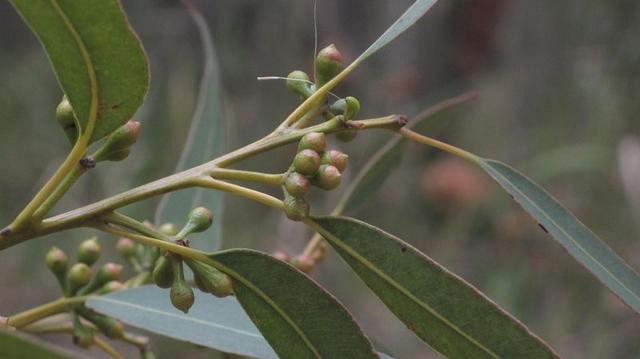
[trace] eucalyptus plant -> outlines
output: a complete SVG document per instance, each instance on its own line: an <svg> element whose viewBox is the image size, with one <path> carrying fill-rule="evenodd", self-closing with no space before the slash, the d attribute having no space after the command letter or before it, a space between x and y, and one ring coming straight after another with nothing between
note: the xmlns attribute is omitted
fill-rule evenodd
<svg viewBox="0 0 640 359"><path fill-rule="evenodd" d="M343 216L375 192L393 169L407 140L432 147L468 161L483 170L581 264L634 311L640 312L640 279L637 273L562 205L531 180L504 163L485 158L419 133L419 125L436 113L474 99L471 93L440 102L412 119L397 113L362 119L357 96L336 97L332 91L363 62L411 26L433 7L437 0L418 0L356 59L348 63L334 43L317 52L313 69L291 71L283 83L301 102L266 136L228 153L220 153L216 142L205 148L189 144L176 173L67 212L52 215L53 208L84 173L99 170L103 161L125 161L146 125L131 119L143 102L149 85L149 68L143 48L129 24L118 0L9 0L41 42L64 94L58 107L51 110L72 146L66 159L12 222L0 231L0 250L49 234L86 227L117 239L115 245L122 264L110 262L96 268L104 244L92 237L80 244L75 260L53 246L44 261L60 285L61 299L0 319L0 356L18 357L32 352L43 358L65 358L73 355L35 342L19 333L69 332L78 347L97 347L116 358L121 357L109 341L122 341L138 348L143 359L153 357L147 338L130 333L129 325L237 355L265 358L383 358L347 310L334 296L308 277L323 260L330 245L392 313L432 349L450 358L535 358L558 357L557 353L524 325L467 282L404 241L366 222ZM243 248L204 252L190 247L194 234L219 235L220 192L243 197L282 212L289 220L302 222L315 233L301 255L271 254ZM190 135L217 138L221 121L206 121L207 116L219 118L220 105L208 97L219 78L212 64L214 55L208 27L199 12L187 1L183 2L200 30L206 62L196 120ZM359 133L375 129L394 132L396 137L378 150L351 183L344 185L342 173L348 168L349 155L328 146L327 136L344 141L356 140ZM298 147L294 157L283 160L280 174L236 169L243 160L289 145ZM200 205L182 213L183 224L165 220L179 189L200 188ZM330 215L317 215L307 197L309 191L330 191L342 186L346 188ZM121 214L122 207L164 194L153 223ZM271 186L283 192L279 198L249 187L250 183ZM123 265L131 266L134 276L122 278Z"/></svg>

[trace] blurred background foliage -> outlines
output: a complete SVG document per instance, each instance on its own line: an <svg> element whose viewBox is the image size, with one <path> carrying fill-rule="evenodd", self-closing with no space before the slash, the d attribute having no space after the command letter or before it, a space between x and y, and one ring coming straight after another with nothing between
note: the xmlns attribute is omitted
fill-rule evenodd
<svg viewBox="0 0 640 359"><path fill-rule="evenodd" d="M507 161L541 183L636 268L640 268L639 219L640 150L638 145L640 102L640 2L633 0L604 1L600 0L452 0L440 2L416 27L363 65L335 92L360 98L364 117L398 113L413 115L436 101L471 90L479 92L479 100L433 118L429 133L484 156ZM485 292L568 358L640 358L640 320L538 228L518 207L477 169L427 148L410 145L399 169L392 174L380 191L352 215L404 238ZM268 133L297 103L281 81L256 82L256 76L285 75L296 68L311 71L314 42L312 0L196 1L211 25L223 76L229 150ZM151 90L136 119L142 122L142 138L126 164L105 164L82 179L56 211L76 207L171 173L178 158L194 107L202 66L202 50L193 21L177 1L123 0L123 5L147 50L152 70ZM66 155L69 145L54 119L54 108L62 96L39 44L6 1L0 4L0 221L7 224ZM313 276L343 301L381 349L400 358L437 358L394 318L336 256L331 254ZM54 244L70 251L91 232L79 230L36 240L0 253L0 313L10 314L56 298L58 287L42 261L46 250ZM411 4L412 0L318 0L319 46L336 43L347 59L353 59ZM243 199L227 197L225 215L217 215L217 225L224 225L224 247L249 247L267 251L283 250L295 255L302 249L310 233L281 214ZM348 145L335 143L352 157L347 182L390 134L370 131ZM283 171L295 150L288 147L243 163L243 168ZM188 351L195 357L212 357L213 352L159 339L153 341L161 359ZM328 213L339 193L313 195L313 213ZM152 218L156 201L152 200L126 209L139 219ZM104 237L102 245L113 253L114 239ZM69 346L71 338L51 336L50 340ZM624 138L629 145L618 148Z"/></svg>

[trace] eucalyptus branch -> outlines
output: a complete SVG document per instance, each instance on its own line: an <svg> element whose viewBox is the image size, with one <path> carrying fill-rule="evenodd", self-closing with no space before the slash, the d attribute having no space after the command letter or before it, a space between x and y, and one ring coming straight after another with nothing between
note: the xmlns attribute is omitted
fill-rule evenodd
<svg viewBox="0 0 640 359"><path fill-rule="evenodd" d="M229 180L236 180L256 182L273 186L280 186L284 177L284 173L280 174L269 174L257 172L218 168L215 168L207 173L214 179Z"/></svg>
<svg viewBox="0 0 640 359"><path fill-rule="evenodd" d="M73 168L65 177L56 189L51 194L40 206L33 214L33 219L37 221L41 220L66 193L88 169L87 167L83 166L78 163Z"/></svg>
<svg viewBox="0 0 640 359"><path fill-rule="evenodd" d="M76 296L78 297L61 298L52 302L44 304L17 314L11 316L7 318L7 325L20 329L25 326L52 315L58 314L68 310L80 303L82 303L90 296Z"/></svg>

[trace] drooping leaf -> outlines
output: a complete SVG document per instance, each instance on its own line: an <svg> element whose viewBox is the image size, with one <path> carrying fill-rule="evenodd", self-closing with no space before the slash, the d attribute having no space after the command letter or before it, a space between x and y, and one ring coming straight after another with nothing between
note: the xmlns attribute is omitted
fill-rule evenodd
<svg viewBox="0 0 640 359"><path fill-rule="evenodd" d="M361 331L351 316L338 301L309 278L291 266L270 256L251 250L228 250L209 256L219 268L233 278L235 294L242 306L280 358L378 358L369 341Z"/></svg>
<svg viewBox="0 0 640 359"><path fill-rule="evenodd" d="M525 176L503 163L493 160L477 158L477 163L535 219L540 224L541 228L547 232L563 246L571 255L636 312L640 313L640 276L621 258L607 245L556 200L543 189Z"/></svg>
<svg viewBox="0 0 640 359"><path fill-rule="evenodd" d="M216 54L210 30L203 16L194 7L189 7L189 12L192 16L199 31L204 54L204 67L195 111L191 120L191 126L180 159L176 168L176 172L204 163L223 153L225 149L225 126L221 78ZM213 212L215 217L213 227L204 233L190 235L194 247L202 250L211 252L219 249L221 245L223 206L224 198L222 192L197 188L192 188L181 191L171 192L163 197L156 211L155 218L155 224L169 223L183 224L189 211L198 206L205 206Z"/></svg>
<svg viewBox="0 0 640 359"><path fill-rule="evenodd" d="M234 297L220 298L195 290L196 302L187 315L176 309L170 303L167 291L154 286L144 286L89 299L86 303L88 307L104 314L117 318L130 325L176 339L189 342L229 353L252 357L269 359L278 357L252 322Z"/></svg>
<svg viewBox="0 0 640 359"><path fill-rule="evenodd" d="M10 0L13 5L41 42L50 60L63 91L67 95L77 117L80 134L94 127L91 133L91 142L99 140L129 120L140 106L147 91L149 79L147 60L140 43L130 27L118 0L77 1L73 0Z"/></svg>
<svg viewBox="0 0 640 359"><path fill-rule="evenodd" d="M36 339L17 332L11 332L0 328L0 358L7 359L21 359L26 358L49 359L81 359L81 357L51 345L42 342Z"/></svg>
<svg viewBox="0 0 640 359"><path fill-rule="evenodd" d="M325 217L312 220L307 224L324 236L340 255L393 313L430 346L449 358L550 358L558 356L550 348L523 325L469 284L408 244L393 236L363 222L344 217Z"/></svg>

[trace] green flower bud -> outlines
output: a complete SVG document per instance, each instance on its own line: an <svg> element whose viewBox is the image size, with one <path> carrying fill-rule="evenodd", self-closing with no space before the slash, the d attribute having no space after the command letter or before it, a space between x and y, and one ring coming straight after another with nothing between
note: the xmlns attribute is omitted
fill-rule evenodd
<svg viewBox="0 0 640 359"><path fill-rule="evenodd" d="M125 288L124 284L118 281L110 281L105 284L99 289L96 292L96 294L101 295L109 294L110 293L119 291L125 289Z"/></svg>
<svg viewBox="0 0 640 359"><path fill-rule="evenodd" d="M115 319L98 313L92 310L85 307L79 307L76 309L80 315L92 323L103 333L108 337L114 339L118 339L124 337L124 328L123 324L119 321Z"/></svg>
<svg viewBox="0 0 640 359"><path fill-rule="evenodd" d="M159 231L167 235L171 236L175 236L178 232L178 230L175 224L171 223L165 223L159 227Z"/></svg>
<svg viewBox="0 0 640 359"><path fill-rule="evenodd" d="M315 151L310 149L304 149L296 154L293 161L293 166L296 172L305 175L312 175L316 173L319 167L320 163L320 158L319 153Z"/></svg>
<svg viewBox="0 0 640 359"><path fill-rule="evenodd" d="M337 150L329 150L324 152L321 158L321 164L326 165L331 165L335 167L342 173L346 169L348 162L349 156Z"/></svg>
<svg viewBox="0 0 640 359"><path fill-rule="evenodd" d="M314 180L316 185L322 189L326 190L330 190L334 189L340 185L341 179L341 174L339 170L335 166L331 165L321 165L317 175Z"/></svg>
<svg viewBox="0 0 640 359"><path fill-rule="evenodd" d="M190 267L194 274L194 278L199 287L203 292L210 293L218 297L225 297L233 294L233 284L231 278L227 275L210 266L203 263L191 260L185 260L186 264Z"/></svg>
<svg viewBox="0 0 640 359"><path fill-rule="evenodd" d="M346 103L346 111L344 112L344 116L346 120L350 120L354 119L359 112L360 110L360 103L358 99L350 96L345 99Z"/></svg>
<svg viewBox="0 0 640 359"><path fill-rule="evenodd" d="M290 196L286 196L284 203L284 211L287 217L292 220L296 221L300 221L308 215L310 210L310 207L307 202L303 199Z"/></svg>
<svg viewBox="0 0 640 359"><path fill-rule="evenodd" d="M80 244L78 248L77 259L79 262L87 264L89 266L93 265L99 258L101 251L101 247L96 237L94 237L84 241Z"/></svg>
<svg viewBox="0 0 640 359"><path fill-rule="evenodd" d="M73 317L73 342L75 345L86 349L93 345L94 339L93 332L86 327L80 320L80 318L76 312L74 311L72 315Z"/></svg>
<svg viewBox="0 0 640 359"><path fill-rule="evenodd" d="M312 84L308 75L305 72L297 70L290 73L287 77L287 82L286 82L288 89L298 95L303 102L305 100L313 94Z"/></svg>
<svg viewBox="0 0 640 359"><path fill-rule="evenodd" d="M291 264L296 268L303 272L308 274L312 272L315 267L316 263L313 259L308 256L304 255L300 255L295 257L291 259Z"/></svg>
<svg viewBox="0 0 640 359"><path fill-rule="evenodd" d="M306 149L309 149L319 153L323 152L326 146L326 138L324 133L318 132L310 132L302 137L298 145L298 153Z"/></svg>
<svg viewBox="0 0 640 359"><path fill-rule="evenodd" d="M202 232L208 229L211 225L213 221L213 213L208 209L204 207L197 207L190 211L188 215L188 220L184 227L180 231L175 238L182 239L189 235L189 234Z"/></svg>
<svg viewBox="0 0 640 359"><path fill-rule="evenodd" d="M343 57L334 44L332 44L319 51L315 61L315 78L318 89L328 82L341 72L343 68L342 64L343 62Z"/></svg>
<svg viewBox="0 0 640 359"><path fill-rule="evenodd" d="M185 280L182 264L180 261L174 261L172 264L174 276L174 280L170 290L170 299L172 304L175 308L184 312L184 313L188 313L188 311L194 303L195 299L194 293L192 289Z"/></svg>
<svg viewBox="0 0 640 359"><path fill-rule="evenodd" d="M340 114L344 115L346 111L347 107L347 104L345 99L339 99L334 102L334 103L330 105L329 111L334 114Z"/></svg>
<svg viewBox="0 0 640 359"><path fill-rule="evenodd" d="M311 186L310 181L304 176L296 172L291 172L287 177L284 184L286 190L290 195L294 197L299 198L303 197L309 190Z"/></svg>
<svg viewBox="0 0 640 359"><path fill-rule="evenodd" d="M354 129L350 129L340 132L336 132L335 136L338 140L346 143L352 141L356 138L358 131Z"/></svg>
<svg viewBox="0 0 640 359"><path fill-rule="evenodd" d="M102 266L96 275L97 282L101 285L107 284L107 282L119 280L122 274L123 266L119 264L108 262Z"/></svg>
<svg viewBox="0 0 640 359"><path fill-rule="evenodd" d="M131 146L136 142L139 136L140 123L136 121L130 120L129 121L111 133L103 144L92 156L95 162L108 161L119 161L127 157L130 151Z"/></svg>
<svg viewBox="0 0 640 359"><path fill-rule="evenodd" d="M119 239L116 245L116 249L119 255L126 259L132 258L135 254L136 252L135 246L135 242L133 240L124 237Z"/></svg>
<svg viewBox="0 0 640 359"><path fill-rule="evenodd" d="M76 120L73 110L70 103L65 94L56 109L56 118L58 122L63 129L67 138L72 145L77 141L78 135Z"/></svg>
<svg viewBox="0 0 640 359"><path fill-rule="evenodd" d="M56 247L52 247L46 255L46 263L49 269L53 272L56 277L63 277L66 275L68 266L68 258L64 251Z"/></svg>
<svg viewBox="0 0 640 359"><path fill-rule="evenodd" d="M69 295L73 296L81 288L87 285L91 281L92 275L92 270L87 264L83 263L75 263L70 269L67 276Z"/></svg>
<svg viewBox="0 0 640 359"><path fill-rule="evenodd" d="M160 255L155 264L152 274L153 280L156 285L161 288L170 288L174 281L174 274L172 266L172 261L174 260L173 255L170 254Z"/></svg>

